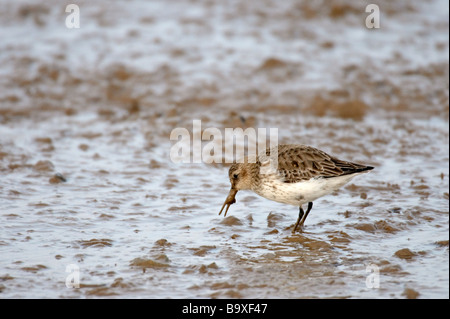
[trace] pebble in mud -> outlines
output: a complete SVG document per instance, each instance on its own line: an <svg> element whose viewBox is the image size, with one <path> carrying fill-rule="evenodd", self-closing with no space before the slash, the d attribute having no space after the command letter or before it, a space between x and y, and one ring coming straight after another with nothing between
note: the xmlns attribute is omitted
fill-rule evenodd
<svg viewBox="0 0 450 319"><path fill-rule="evenodd" d="M448 19L442 11L443 0L386 3L381 11L389 13L389 31L379 36L362 26L363 7L349 2L337 4L342 13L330 13L331 7L298 0L252 2L237 0L232 7L222 3L185 0L151 3L151 11L145 1L94 2L82 8L92 27L78 29L77 37L96 40L83 42L79 50L68 50L74 40L60 32L61 19L50 3L29 6L22 1L2 0L2 37L0 107L0 200L1 239L0 295L4 298L174 298L212 298L433 298L448 297L448 84ZM241 192L232 217L223 221L217 217L217 207L223 203L223 191L229 187L224 163L173 163L168 155L176 140L168 140L173 128L187 128L190 134L190 158L192 162L196 134L191 130L194 118L202 121L201 136L211 128L219 129L223 137L201 141L202 151L211 158L208 146L217 145L225 158L224 128L278 128L280 143L308 143L356 161L369 161L379 168L370 178L359 180L322 201L303 235L291 235L296 210ZM67 264L79 265L81 289L65 289ZM368 263L379 266L380 289L365 289ZM45 31L38 47L23 50L33 39L33 25ZM405 260L393 254L404 247L417 255ZM370 42L351 41L356 29L370 37ZM414 21L414 32L398 32L407 20ZM85 50L90 52L86 59L77 59ZM374 48L384 47L373 60ZM67 180L64 184L57 171Z"/></svg>
<svg viewBox="0 0 450 319"><path fill-rule="evenodd" d="M156 260L147 258L137 258L133 259L130 263L130 266L133 266L141 268L145 271L145 269L150 268L164 268L169 267L169 264L168 259L157 257Z"/></svg>
<svg viewBox="0 0 450 319"><path fill-rule="evenodd" d="M194 255L199 256L204 256L211 250L216 249L216 246L212 245L203 245L197 248L189 248L189 250L194 251Z"/></svg>
<svg viewBox="0 0 450 319"><path fill-rule="evenodd" d="M56 184L60 183L65 182L67 181L65 177L59 173L56 173L56 174L52 176L49 180L50 183L52 184Z"/></svg>
<svg viewBox="0 0 450 319"><path fill-rule="evenodd" d="M440 241L436 241L435 244L440 247L448 247L449 245L449 240L442 240Z"/></svg>
<svg viewBox="0 0 450 319"><path fill-rule="evenodd" d="M404 292L401 294L404 296L408 299L417 299L419 297L420 293L415 290L411 288L405 288Z"/></svg>
<svg viewBox="0 0 450 319"><path fill-rule="evenodd" d="M166 247L166 246L170 246L173 244L171 243L166 239L162 238L163 239L160 239L155 242L155 246Z"/></svg>
<svg viewBox="0 0 450 319"><path fill-rule="evenodd" d="M52 171L54 168L54 166L52 162L47 160L41 160L37 162L33 167L36 171Z"/></svg>
<svg viewBox="0 0 450 319"><path fill-rule="evenodd" d="M83 151L87 151L89 149L89 145L82 143L83 144L79 144L78 148Z"/></svg>
<svg viewBox="0 0 450 319"><path fill-rule="evenodd" d="M401 249L395 252L395 256L396 256L399 258L409 260L418 255L416 254L418 253L413 252L409 249L407 248L403 248L405 249Z"/></svg>
<svg viewBox="0 0 450 319"><path fill-rule="evenodd" d="M200 274L201 273L204 274L208 273L209 274L213 274L209 271L212 269L218 269L218 267L216 263L214 262L208 265L201 265L198 270Z"/></svg>
<svg viewBox="0 0 450 319"><path fill-rule="evenodd" d="M53 145L52 139L48 137L44 137L46 138L37 138L36 137L35 142L39 144L41 148L40 150L43 152L50 152L55 150L54 146Z"/></svg>
<svg viewBox="0 0 450 319"><path fill-rule="evenodd" d="M232 216L227 216L229 217L226 217L219 223L223 225L230 226L243 225L242 221L236 217Z"/></svg>

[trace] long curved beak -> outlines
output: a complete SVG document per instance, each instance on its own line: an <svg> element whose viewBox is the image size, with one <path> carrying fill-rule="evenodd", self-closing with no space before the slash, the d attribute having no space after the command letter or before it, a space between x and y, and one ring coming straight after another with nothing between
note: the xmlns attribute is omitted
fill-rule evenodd
<svg viewBox="0 0 450 319"><path fill-rule="evenodd" d="M235 197L238 191L237 189L231 188L229 193L219 213L220 216L223 210L224 210L225 206L227 206L224 215L225 218L229 208L232 204L236 202Z"/></svg>

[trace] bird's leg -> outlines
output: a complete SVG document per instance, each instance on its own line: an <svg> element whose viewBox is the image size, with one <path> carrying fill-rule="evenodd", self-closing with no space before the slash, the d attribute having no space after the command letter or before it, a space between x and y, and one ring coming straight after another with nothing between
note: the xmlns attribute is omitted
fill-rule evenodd
<svg viewBox="0 0 450 319"><path fill-rule="evenodd" d="M313 206L313 202L310 202L309 201L307 210L303 218L300 222L300 228L302 228L307 217Z"/></svg>
<svg viewBox="0 0 450 319"><path fill-rule="evenodd" d="M304 212L301 206L299 208L299 214L298 219L296 223L292 232L292 233L296 233L295 232L300 222L301 221L304 214Z"/></svg>

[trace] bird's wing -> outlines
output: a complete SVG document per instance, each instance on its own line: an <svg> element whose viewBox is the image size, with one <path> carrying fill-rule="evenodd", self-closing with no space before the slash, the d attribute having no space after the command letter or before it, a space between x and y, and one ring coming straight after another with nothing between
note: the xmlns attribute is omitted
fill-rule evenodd
<svg viewBox="0 0 450 319"><path fill-rule="evenodd" d="M360 172L371 169L372 167L340 160L322 151L312 147L304 145L288 144L290 145L282 145L278 146L278 168L277 172L284 183L294 183L307 180L318 177L328 178ZM270 149L267 149L265 155L270 156Z"/></svg>

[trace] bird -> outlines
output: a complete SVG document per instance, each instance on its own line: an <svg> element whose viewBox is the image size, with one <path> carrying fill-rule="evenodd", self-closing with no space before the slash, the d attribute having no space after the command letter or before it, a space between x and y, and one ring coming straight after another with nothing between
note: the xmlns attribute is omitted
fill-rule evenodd
<svg viewBox="0 0 450 319"><path fill-rule="evenodd" d="M250 155L231 165L228 172L231 188L227 197L219 213L220 216L225 208L224 217L226 216L230 206L236 202L235 196L239 190L250 190L259 195L270 200L299 207L299 215L292 232L303 231L304 223L310 212L316 199L331 193L344 185L356 176L371 171L374 167L342 160L311 146L299 144L281 144L273 147L269 147L258 155ZM307 211L302 209L307 203Z"/></svg>

